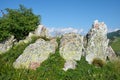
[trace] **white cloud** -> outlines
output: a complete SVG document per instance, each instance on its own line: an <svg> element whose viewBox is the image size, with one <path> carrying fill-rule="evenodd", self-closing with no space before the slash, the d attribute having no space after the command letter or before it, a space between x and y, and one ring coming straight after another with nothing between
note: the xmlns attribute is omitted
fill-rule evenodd
<svg viewBox="0 0 120 80"><path fill-rule="evenodd" d="M63 28L59 30L63 33L67 33L71 32L78 33L78 30L70 27L66 28Z"/></svg>
<svg viewBox="0 0 120 80"><path fill-rule="evenodd" d="M72 32L81 34L83 31L83 29L76 29L71 27L63 28L57 28L51 27L53 28L48 28L50 34L53 36L59 35Z"/></svg>

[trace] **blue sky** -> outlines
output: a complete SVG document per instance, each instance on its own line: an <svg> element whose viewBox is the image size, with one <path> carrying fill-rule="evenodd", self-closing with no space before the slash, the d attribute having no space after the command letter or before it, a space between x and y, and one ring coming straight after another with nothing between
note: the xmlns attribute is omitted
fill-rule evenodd
<svg viewBox="0 0 120 80"><path fill-rule="evenodd" d="M92 24L94 20L98 19L100 21L104 21L107 25L109 30L120 29L120 0L0 0L0 9L2 9L2 10L6 8L12 8L14 9L19 7L19 4L23 4L24 6L28 8L32 8L34 13L38 15L41 15L42 19L42 21L41 23L46 26L50 29L56 28L57 29L68 27L71 28L75 28L81 30L81 29L85 31L86 32L90 29ZM1 13L0 15L1 17Z"/></svg>

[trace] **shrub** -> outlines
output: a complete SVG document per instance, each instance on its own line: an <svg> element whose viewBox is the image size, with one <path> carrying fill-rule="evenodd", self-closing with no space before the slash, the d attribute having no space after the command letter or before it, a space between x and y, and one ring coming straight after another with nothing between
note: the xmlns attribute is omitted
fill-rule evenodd
<svg viewBox="0 0 120 80"><path fill-rule="evenodd" d="M104 61L98 58L95 58L92 63L94 65L98 67L104 67L102 66L106 63Z"/></svg>
<svg viewBox="0 0 120 80"><path fill-rule="evenodd" d="M27 36L30 31L34 31L36 29L36 25L37 26L41 23L39 22L40 20L40 16L36 15L32 12L32 9L28 9L26 8L22 5L20 5L18 9L13 9L7 8L5 9L7 13L2 17L0 19L0 41L1 41L5 40L8 36L13 35L14 35L17 40L19 40L23 39Z"/></svg>

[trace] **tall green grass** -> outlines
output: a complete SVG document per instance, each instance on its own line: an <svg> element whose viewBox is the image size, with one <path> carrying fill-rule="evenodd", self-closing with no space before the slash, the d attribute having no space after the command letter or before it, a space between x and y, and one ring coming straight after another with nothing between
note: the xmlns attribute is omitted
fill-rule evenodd
<svg viewBox="0 0 120 80"><path fill-rule="evenodd" d="M35 70L16 69L14 69L12 65L13 63L17 58L21 53L22 55L23 50L30 44L34 42L35 42L36 39L33 40L33 41L27 44L23 43L24 44L20 44L16 46L15 46L9 50L9 51L2 55L0 55L0 80L120 80L120 64L119 59L113 62L109 62L101 67L97 67L93 65L90 65L86 62L84 57L82 57L80 61L77 61L77 65L75 70L69 69L71 70L66 71L66 72L61 69L64 67L65 60L61 57L59 53L59 49L57 49L55 54L50 55L50 57L40 65L40 67ZM57 40L58 44L60 40L58 38Z"/></svg>

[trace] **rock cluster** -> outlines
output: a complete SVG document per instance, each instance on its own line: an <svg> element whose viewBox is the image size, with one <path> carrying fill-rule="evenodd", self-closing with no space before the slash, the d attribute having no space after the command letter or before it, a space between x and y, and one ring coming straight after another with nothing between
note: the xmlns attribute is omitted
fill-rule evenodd
<svg viewBox="0 0 120 80"><path fill-rule="evenodd" d="M67 33L66 35L65 33L60 41L60 49L59 47L60 54L65 60L66 62L64 66L63 70L65 70L65 71L71 68L71 69L75 69L76 64L76 60L80 60L81 58L83 46L83 36L78 35L80 34L71 33Z"/></svg>
<svg viewBox="0 0 120 80"><path fill-rule="evenodd" d="M40 64L44 61L49 57L50 53L53 53L51 54L55 53L56 48L57 44L58 43L54 40L48 41L46 41L42 39L38 39L35 43L31 44L27 47L26 48L23 53L24 54L21 54L13 64L14 68L21 68L32 69L36 70L35 69L40 66Z"/></svg>
<svg viewBox="0 0 120 80"><path fill-rule="evenodd" d="M33 32L30 32L28 36L27 35L26 39L22 40L19 41L18 44L24 42L24 43L28 43L28 42L32 41L32 37L34 36L37 37L41 37L48 38L49 40L50 37L48 33L48 32L47 28L42 25L38 25L37 29Z"/></svg>
<svg viewBox="0 0 120 80"><path fill-rule="evenodd" d="M98 22L98 20L95 20L92 26L92 27L88 33L85 37L86 37L86 40L83 39L83 36L81 36L77 34L74 33L64 34L60 42L60 47L59 52L60 50L60 55L64 58L66 62L64 66L63 70L66 71L69 69L75 69L76 64L77 66L76 60L80 60L82 54L83 55L84 55L86 59L86 61L90 64L92 64L93 61L97 59L99 59L104 62L106 62L107 58L108 59L112 61L115 57L116 58L115 52L113 50L109 45L108 47L109 39L107 39L107 28L106 24L103 23L105 22ZM84 44L84 48L83 46Z"/></svg>
<svg viewBox="0 0 120 80"><path fill-rule="evenodd" d="M73 33L69 33L63 34L60 40L59 50L60 56L67 62L65 62L63 70L66 71L69 69L75 69L77 64L76 60L77 61L80 61L82 55L84 55L86 59L86 60L90 65L96 59L101 59L99 60L105 61L108 59L112 61L116 57L115 53L111 47L111 46L108 45L109 41L109 39L107 39L107 28L106 24L103 23L105 22L98 22L98 20L95 20L92 26L92 27L86 36L82 36L79 34ZM31 44L27 47L25 49L23 52L16 60L13 64L14 69L15 68L19 68L34 69L34 70L38 67L39 67L41 63L47 59L52 52L53 55L58 47L58 43L57 43L55 38L50 38L48 31L43 25L39 25L37 29L34 32L30 32L26 39L19 41L18 44L22 42L27 43L31 41L32 41L32 37L35 36L39 37L39 38L35 43ZM0 54L5 52L9 50L12 46L15 40L13 35L9 39L1 43L0 44ZM48 41L44 40L44 38L46 39L46 38L50 40Z"/></svg>
<svg viewBox="0 0 120 80"><path fill-rule="evenodd" d="M12 36L8 39L0 43L0 54L4 53L10 49L13 45L14 41L15 43L15 44L26 43L28 43L32 41L32 37L34 36L37 37L41 37L50 38L50 36L49 36L47 28L46 28L42 25L38 25L37 29L33 32L28 33L30 34L23 40L18 41L20 42L16 42L15 41L14 36Z"/></svg>

